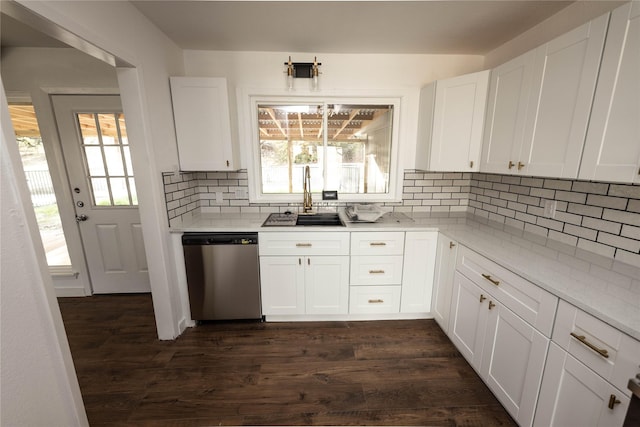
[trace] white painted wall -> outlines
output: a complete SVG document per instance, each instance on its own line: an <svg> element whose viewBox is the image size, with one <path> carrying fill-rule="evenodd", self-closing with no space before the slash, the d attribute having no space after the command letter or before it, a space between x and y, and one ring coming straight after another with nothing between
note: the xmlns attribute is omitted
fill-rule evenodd
<svg viewBox="0 0 640 427"><path fill-rule="evenodd" d="M247 123L239 123L238 105L242 109L247 100L237 100L238 92L245 94L250 91L266 91L271 94L296 96L300 95L323 96L337 95L344 96L403 96L400 129L400 157L399 170L415 167L415 148L419 116L418 105L420 88L432 81L481 70L484 60L482 56L470 55L346 54L322 54L316 56L321 63L320 90L312 93L308 91L309 79L295 79L296 90L292 92L285 91L285 64L290 54L293 62L313 62L314 53L268 52L231 52L186 50L184 54L186 75L196 77L227 77L229 88L232 129L246 128ZM241 168L248 168L247 150L242 151L247 141L238 141L238 134L233 134L241 152ZM251 133L240 131L240 137Z"/></svg>
<svg viewBox="0 0 640 427"><path fill-rule="evenodd" d="M2 403L0 414L0 426L71 426L88 425L59 308L53 290L53 285L46 266L44 250L41 245L34 245L34 241L39 241L38 229L8 112L4 89L0 87L1 164L0 191L1 212L0 239L1 290L0 307L0 399Z"/></svg>
<svg viewBox="0 0 640 427"><path fill-rule="evenodd" d="M161 172L171 170L178 164L169 88L169 76L183 74L182 51L128 2L30 1L18 0L26 9L53 22L92 44L134 66L135 68L117 68L117 75L124 112L126 116L138 191L140 214L147 255L158 334L161 339L174 339L185 326L186 319L180 295L175 285L177 280L176 265L171 245L161 177Z"/></svg>
<svg viewBox="0 0 640 427"><path fill-rule="evenodd" d="M545 43L609 11L626 2L627 1L598 1L578 0L522 34L490 52L486 55L484 65L486 69L493 68Z"/></svg>

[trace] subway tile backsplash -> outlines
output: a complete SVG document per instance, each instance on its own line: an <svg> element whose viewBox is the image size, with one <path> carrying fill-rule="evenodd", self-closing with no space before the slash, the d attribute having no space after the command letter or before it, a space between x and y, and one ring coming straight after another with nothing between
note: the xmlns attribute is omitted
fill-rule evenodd
<svg viewBox="0 0 640 427"><path fill-rule="evenodd" d="M408 213L436 213L465 212L489 221L493 221L631 264L640 265L640 186L581 181L479 173L441 172L428 172L416 170L405 170L404 174L402 202L382 204L396 211ZM246 170L231 172L205 172L163 173L163 178L169 224L175 227L198 211L218 213L262 213L277 212L300 203L250 203L248 197L248 178ZM340 206L345 202L328 204L323 205Z"/></svg>
<svg viewBox="0 0 640 427"><path fill-rule="evenodd" d="M477 216L491 220L611 258L635 265L640 265L640 186L597 182L524 177L477 173L473 173L471 181L471 188L469 198L469 212ZM555 212L552 208L555 203Z"/></svg>

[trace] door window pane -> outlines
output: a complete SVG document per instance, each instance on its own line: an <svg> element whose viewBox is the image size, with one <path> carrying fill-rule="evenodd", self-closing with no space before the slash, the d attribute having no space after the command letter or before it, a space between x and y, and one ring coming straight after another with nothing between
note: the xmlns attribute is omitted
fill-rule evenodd
<svg viewBox="0 0 640 427"><path fill-rule="evenodd" d="M131 185L134 181L130 155L123 113L82 113L77 115L78 126L81 130L82 138L82 151L89 175L88 179L90 184L94 206L136 206L138 201L135 192L135 185Z"/></svg>
<svg viewBox="0 0 640 427"><path fill-rule="evenodd" d="M32 105L9 105L9 111L12 120L21 157L42 241L46 255L48 267L72 267L63 230L56 199L42 140L36 118L34 109Z"/></svg>

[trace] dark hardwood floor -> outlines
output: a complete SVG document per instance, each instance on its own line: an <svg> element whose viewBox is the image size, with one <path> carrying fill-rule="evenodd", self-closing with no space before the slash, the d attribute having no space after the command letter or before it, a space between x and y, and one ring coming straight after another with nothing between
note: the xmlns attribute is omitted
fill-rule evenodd
<svg viewBox="0 0 640 427"><path fill-rule="evenodd" d="M92 426L204 426L227 425L396 425L473 426L516 425L433 320L403 321L296 323L211 323L189 329L175 341L161 341L157 339L150 294L97 296L84 298L63 298L59 301L89 421Z"/></svg>

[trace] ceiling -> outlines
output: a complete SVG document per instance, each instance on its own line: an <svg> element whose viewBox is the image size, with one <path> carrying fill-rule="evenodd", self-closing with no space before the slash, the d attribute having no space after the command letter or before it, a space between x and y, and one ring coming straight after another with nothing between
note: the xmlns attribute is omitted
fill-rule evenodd
<svg viewBox="0 0 640 427"><path fill-rule="evenodd" d="M238 51L258 51L336 53L395 53L418 54L432 53L477 54L483 55L530 28L569 5L573 1L504 1L462 1L458 0L438 1L163 1L143 0L131 2L171 39L184 49Z"/></svg>
<svg viewBox="0 0 640 427"><path fill-rule="evenodd" d="M470 1L455 0L441 1L234 1L189 1L144 0L132 1L133 5L181 48L206 50L335 53L485 54L568 6L572 1L553 0L549 1L528 0ZM2 47L16 46L27 47L61 47L65 45L3 14L0 38Z"/></svg>

